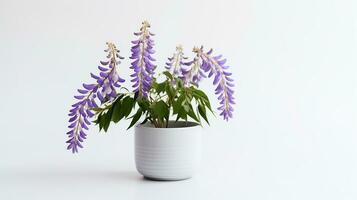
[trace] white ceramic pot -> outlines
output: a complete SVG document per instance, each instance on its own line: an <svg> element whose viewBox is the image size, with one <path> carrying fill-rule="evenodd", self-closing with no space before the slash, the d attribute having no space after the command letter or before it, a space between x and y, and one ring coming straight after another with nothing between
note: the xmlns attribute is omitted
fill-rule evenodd
<svg viewBox="0 0 357 200"><path fill-rule="evenodd" d="M149 124L137 125L135 129L135 161L138 172L148 179L159 180L181 180L191 178L199 165L201 157L201 132L202 127L196 123L192 122L176 122L171 121L168 128L156 128Z"/></svg>

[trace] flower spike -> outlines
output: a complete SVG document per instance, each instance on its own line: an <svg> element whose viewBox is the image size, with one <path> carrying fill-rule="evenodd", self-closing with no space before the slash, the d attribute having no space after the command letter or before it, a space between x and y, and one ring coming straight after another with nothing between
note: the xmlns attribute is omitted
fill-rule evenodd
<svg viewBox="0 0 357 200"><path fill-rule="evenodd" d="M133 60L130 67L135 72L130 76L134 78L130 81L134 83L133 85L134 91L136 94L137 92L139 97L147 98L149 90L150 90L154 72L156 66L151 62L156 61L152 56L155 52L153 49L154 45L154 41L150 37L154 35L149 31L150 25L147 21L144 21L141 28L139 32L133 34L140 37L138 38L140 39L132 41L133 45L131 49L132 54L130 58Z"/></svg>
<svg viewBox="0 0 357 200"><path fill-rule="evenodd" d="M179 77L183 82L186 87L188 87L192 85L194 85L198 87L199 82L204 78L206 78L206 76L202 70L201 68L200 70L201 62L199 56L196 55L196 56L193 60L188 62L186 61L187 57L183 57L182 61L180 61L180 71L180 75Z"/></svg>
<svg viewBox="0 0 357 200"><path fill-rule="evenodd" d="M224 120L228 120L233 117L232 114L233 110L234 98L233 94L234 94L233 88L234 86L233 81L234 81L231 77L232 73L228 72L227 70L229 67L225 65L227 59L222 59L222 55L216 56L212 56L212 49L205 53L202 45L201 48L194 47L193 52L198 56L202 62L200 68L206 73L208 73L208 77L213 77L214 79L212 84L216 86L215 93L218 97L220 105L217 109L220 111L220 115L223 116Z"/></svg>
<svg viewBox="0 0 357 200"><path fill-rule="evenodd" d="M98 66L99 70L101 71L99 75L96 75L92 73L90 75L97 82L94 84L83 84L83 88L78 90L79 94L73 97L78 100L78 101L72 105L68 115L70 118L68 122L71 124L67 127L71 129L67 133L69 140L65 143L68 143L67 149L72 151L74 153L78 152L78 147L81 148L83 147L81 143L86 139L87 134L85 133L91 123L89 120L91 118L95 115L91 109L98 107L98 100L102 103L115 98L116 94L115 87L120 87L120 83L124 82L124 79L120 78L117 72L117 67L120 63L120 59L125 59L119 55L119 51L113 43L107 43L108 48L106 49L108 61L100 61L102 66Z"/></svg>
<svg viewBox="0 0 357 200"><path fill-rule="evenodd" d="M187 57L184 56L183 49L181 45L178 45L176 48L176 50L172 57L169 57L165 67L169 72L173 74L174 77L178 77L182 76L181 69L183 64L184 65L187 61Z"/></svg>

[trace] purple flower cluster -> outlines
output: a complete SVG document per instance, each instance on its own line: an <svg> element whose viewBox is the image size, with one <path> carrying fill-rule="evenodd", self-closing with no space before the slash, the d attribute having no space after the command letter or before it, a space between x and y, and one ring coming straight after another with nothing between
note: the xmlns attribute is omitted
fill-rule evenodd
<svg viewBox="0 0 357 200"><path fill-rule="evenodd" d="M134 83L133 88L134 88L134 92L139 94L137 96L146 98L148 97L148 93L151 87L151 83L153 78L154 70L157 67L151 62L156 60L152 56L155 52L153 48L154 42L150 37L155 35L149 31L150 25L147 21L143 21L141 29L140 27L140 32L133 34L140 37L139 39L132 41L133 45L131 49L132 54L130 58L134 60L131 64L130 68L134 70L134 74L131 74L132 80L130 81Z"/></svg>
<svg viewBox="0 0 357 200"><path fill-rule="evenodd" d="M176 47L176 51L172 57L168 58L169 62L166 63L166 68L176 77L180 78L183 82L186 87L193 85L198 86L199 82L204 78L207 78L206 74L208 74L208 77L214 77L213 84L216 86L215 93L218 97L220 105L218 108L220 114L224 119L228 121L232 116L234 100L233 91L234 84L233 83L234 80L230 77L233 74L227 71L229 67L225 65L227 59L222 59L222 55L216 56L211 55L213 51L212 49L206 53L203 51L203 47L199 48L195 47L192 52L196 53L196 57L192 61L186 62L187 57L184 56L183 51L181 46Z"/></svg>
<svg viewBox="0 0 357 200"><path fill-rule="evenodd" d="M201 78L206 78L206 76L202 70L200 68L200 60L197 56L194 60L190 61L187 61L188 57L184 57L183 49L181 45L180 45L176 47L176 52L174 53L172 57L168 58L169 61L166 64L166 69L170 71L173 75L173 76L181 79L186 87L188 87L192 84L198 86L198 83L203 79Z"/></svg>
<svg viewBox="0 0 357 200"><path fill-rule="evenodd" d="M119 55L119 51L113 43L107 43L108 47L104 52L108 52L108 61L100 61L101 65L97 67L101 72L97 75L91 73L91 77L96 80L96 84L83 84L83 88L78 89L78 95L73 97L78 101L73 104L68 114L70 118L69 121L70 125L67 127L71 129L67 134L70 139L65 143L69 143L67 149L72 151L74 153L78 152L78 147L81 148L83 147L81 143L86 139L86 135L85 131L88 130L88 126L92 123L88 120L95 115L91 110L94 108L98 107L97 100L101 103L114 99L117 95L115 88L121 87L120 83L123 83L125 80L119 77L116 69L118 64L120 64L120 59L125 59Z"/></svg>
<svg viewBox="0 0 357 200"><path fill-rule="evenodd" d="M198 87L199 82L204 78L208 78L207 77L204 73L200 67L201 65L200 59L197 55L192 61L184 63L184 64L181 69L182 75L180 78L183 80L185 86L188 87L192 84Z"/></svg>
<svg viewBox="0 0 357 200"><path fill-rule="evenodd" d="M165 67L169 72L171 72L174 77L178 77L182 76L182 67L188 62L186 61L188 58L184 56L183 49L181 45L178 45L176 48L176 52L174 53L172 57L169 57Z"/></svg>
<svg viewBox="0 0 357 200"><path fill-rule="evenodd" d="M214 77L213 85L217 86L215 90L215 94L219 97L218 98L220 105L218 109L220 112L220 116L223 116L224 120L229 120L227 119L234 117L232 116L233 108L233 104L235 104L234 99L233 92L234 94L233 88L234 86L233 81L234 81L231 77L232 73L228 72L227 70L229 67L225 65L226 59L222 59L222 55L214 56L211 55L213 51L212 49L207 52L203 52L203 47L200 48L194 48L193 50L196 54L202 61L200 68L206 73L208 73L208 77Z"/></svg>

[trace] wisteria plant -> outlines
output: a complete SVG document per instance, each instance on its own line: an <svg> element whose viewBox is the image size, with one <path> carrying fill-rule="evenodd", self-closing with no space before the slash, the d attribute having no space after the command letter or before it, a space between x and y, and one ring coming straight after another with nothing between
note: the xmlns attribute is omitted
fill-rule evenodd
<svg viewBox="0 0 357 200"><path fill-rule="evenodd" d="M106 132L111 122L117 123L122 120L131 120L128 130L142 118L142 123L150 123L157 128L167 128L171 115L175 121L191 119L201 124L201 117L209 124L206 113L208 109L213 114L209 99L203 91L198 89L200 81L205 78L212 78L218 100L220 105L217 109L222 118L228 121L232 116L234 100L233 81L225 59L220 55L213 56L213 49L205 51L203 46L192 48L195 56L192 60L185 56L181 46L177 46L175 52L166 64L167 71L155 76L156 66L154 56L155 52L154 48L153 33L149 31L151 25L145 20L139 31L133 34L138 38L132 41L131 56L131 64L132 74L130 75L133 89L131 92L120 84L126 81L118 73L118 67L123 59L118 48L112 43L107 43L107 61L100 61L99 74L90 74L94 82L89 84L84 83L82 88L78 89L78 95L74 96L76 100L69 112L69 120L68 145L67 149L74 153L78 152L78 148L83 148L82 143L87 136L86 131L93 122ZM157 79L159 75L165 76L165 80L160 82Z"/></svg>

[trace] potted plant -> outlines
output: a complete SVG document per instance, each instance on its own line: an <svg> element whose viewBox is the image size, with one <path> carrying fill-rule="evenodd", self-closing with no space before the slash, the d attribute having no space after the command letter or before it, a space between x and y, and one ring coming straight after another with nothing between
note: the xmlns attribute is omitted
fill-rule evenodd
<svg viewBox="0 0 357 200"><path fill-rule="evenodd" d="M201 123L204 119L209 124L206 114L207 110L213 113L208 96L199 87L200 81L205 78L212 78L219 104L218 110L223 119L228 121L232 116L234 100L233 91L234 84L224 58L220 55L213 56L212 49L206 52L202 46L193 48L194 58L190 60L184 54L181 46L176 47L176 51L166 64L166 71L160 74L155 74L156 65L153 56L155 52L153 38L154 34L149 31L151 25L144 20L139 32L134 33L138 38L132 42L131 55L131 79L133 90L129 90L121 85L125 81L117 71L123 57L119 55L120 51L113 43L107 43L107 61L100 61L99 74L90 74L95 83L83 84L82 88L78 89L78 95L74 96L76 100L69 112L69 118L68 147L73 153L77 153L79 148L83 148L82 143L87 136L88 126L94 123L99 126L99 130L107 131L111 122L117 123L122 120L131 120L128 129L135 125L135 158L137 170L145 177L160 180L178 180L190 178L199 164L200 153ZM161 76L164 80L158 81Z"/></svg>

